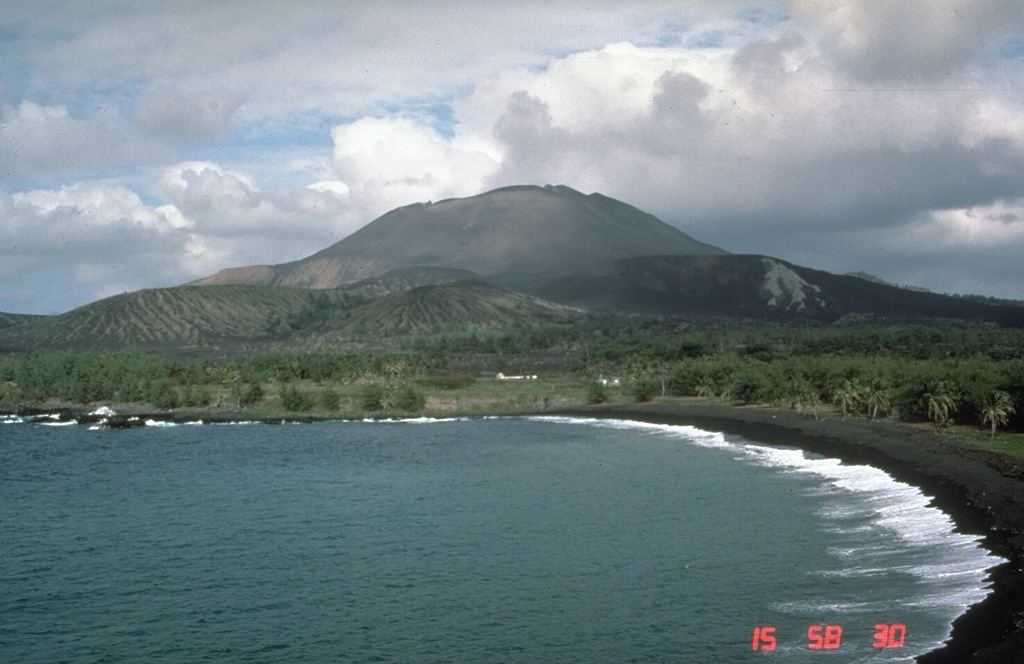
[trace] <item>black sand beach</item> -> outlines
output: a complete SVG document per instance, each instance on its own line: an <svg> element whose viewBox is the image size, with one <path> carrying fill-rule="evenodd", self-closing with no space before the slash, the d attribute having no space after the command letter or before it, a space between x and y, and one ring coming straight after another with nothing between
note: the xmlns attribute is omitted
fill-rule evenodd
<svg viewBox="0 0 1024 664"><path fill-rule="evenodd" d="M673 402L583 407L559 413L564 415L617 418L667 424L683 424L744 437L749 440L796 447L853 463L868 464L886 471L898 480L920 487L940 509L949 514L962 532L985 536L985 547L1009 561L992 571L993 592L954 623L952 639L945 648L918 658L923 664L1000 663L1024 662L1024 462L998 454L972 449L952 434L941 434L895 422L832 418L817 420L790 411L689 402Z"/></svg>

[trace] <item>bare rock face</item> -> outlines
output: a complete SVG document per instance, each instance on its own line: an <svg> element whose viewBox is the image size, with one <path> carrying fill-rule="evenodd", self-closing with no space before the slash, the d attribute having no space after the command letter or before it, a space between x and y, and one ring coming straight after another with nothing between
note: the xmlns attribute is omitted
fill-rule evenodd
<svg viewBox="0 0 1024 664"><path fill-rule="evenodd" d="M410 205L391 211L341 241L305 259L286 264L225 270L196 284L256 284L325 289L334 288L381 275L395 269L415 267L442 267L469 271L501 284L524 287L609 261L646 255L688 255L727 254L724 250L697 241L681 231L632 206L598 194L585 195L565 186L519 186L499 189L473 197Z"/></svg>
<svg viewBox="0 0 1024 664"><path fill-rule="evenodd" d="M221 271L214 275L195 282L195 285L266 285L274 277L274 269L269 266L252 266L248 267L230 268Z"/></svg>
<svg viewBox="0 0 1024 664"><path fill-rule="evenodd" d="M821 296L822 291L820 287L809 283L791 268L782 262L771 258L765 258L761 260L765 268L765 276L761 286L761 291L766 299L766 306L793 312L804 312L810 309L820 309L826 307L826 303Z"/></svg>

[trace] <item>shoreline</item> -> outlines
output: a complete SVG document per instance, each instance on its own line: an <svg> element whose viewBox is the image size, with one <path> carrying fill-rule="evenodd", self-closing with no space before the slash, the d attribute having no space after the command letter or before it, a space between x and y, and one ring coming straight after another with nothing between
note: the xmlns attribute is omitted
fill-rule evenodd
<svg viewBox="0 0 1024 664"><path fill-rule="evenodd" d="M933 504L951 517L959 532L983 537L983 547L1008 561L990 570L991 591L984 601L972 606L954 621L951 638L944 647L916 658L922 664L993 663L1024 662L1024 461L968 447L954 435L938 434L899 422L833 418L816 420L787 410L693 402L651 402L647 403L586 406L546 414L623 419L661 424L684 425L741 436L751 441L794 447L851 463L871 465L886 472L898 480L920 488Z"/></svg>
<svg viewBox="0 0 1024 664"><path fill-rule="evenodd" d="M612 418L675 425L685 425L740 436L751 441L794 447L847 462L877 467L900 481L920 488L933 504L951 517L958 531L983 537L983 547L1008 561L990 571L991 590L985 600L971 607L954 621L951 638L944 647L916 658L922 664L1024 662L1024 460L971 447L954 434L940 434L901 422L832 417L817 419L788 410L683 400L570 406L541 411L494 412L487 416L564 415L591 418ZM171 411L135 408L124 411L116 407L118 428L143 425L146 419L175 423L196 422L210 423L253 422L272 424L351 420L342 414L297 414L282 416L259 415L227 409L186 409ZM62 420L75 420L82 424L101 421L84 407L19 408L23 415L60 412ZM484 415L450 412L429 414L433 417L480 417Z"/></svg>

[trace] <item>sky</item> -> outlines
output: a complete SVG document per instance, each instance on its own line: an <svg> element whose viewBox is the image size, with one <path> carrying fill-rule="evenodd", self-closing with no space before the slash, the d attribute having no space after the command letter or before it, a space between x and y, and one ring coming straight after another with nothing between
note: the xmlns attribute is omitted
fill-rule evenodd
<svg viewBox="0 0 1024 664"><path fill-rule="evenodd" d="M762 254L833 273L868 272L891 283L1024 300L1024 12L1006 0L589 1L424 1L104 0L0 0L0 312L56 314L117 293L183 284L227 267L288 262L326 248L396 206L470 195L512 184L560 184L617 198L728 252Z"/></svg>

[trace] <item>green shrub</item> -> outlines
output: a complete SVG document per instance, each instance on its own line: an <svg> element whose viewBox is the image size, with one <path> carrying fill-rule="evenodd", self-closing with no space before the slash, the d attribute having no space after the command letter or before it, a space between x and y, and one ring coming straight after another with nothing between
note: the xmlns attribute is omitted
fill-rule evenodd
<svg viewBox="0 0 1024 664"><path fill-rule="evenodd" d="M369 411L379 411L384 409L385 394L385 390L383 385L379 383L367 383L362 386L359 396L361 409Z"/></svg>
<svg viewBox="0 0 1024 664"><path fill-rule="evenodd" d="M339 407L341 396L336 390L330 388L321 392L319 396L319 405L326 411L337 411Z"/></svg>
<svg viewBox="0 0 1024 664"><path fill-rule="evenodd" d="M586 398L588 403L595 404L606 402L608 398L608 393L605 385L598 381L592 381L588 387Z"/></svg>
<svg viewBox="0 0 1024 664"><path fill-rule="evenodd" d="M312 408L314 401L312 396L298 389L291 384L282 389L280 393L280 398L285 409L289 411L298 411L302 412L310 410Z"/></svg>
<svg viewBox="0 0 1024 664"><path fill-rule="evenodd" d="M646 402L650 400L660 393L660 385L655 379L649 378L641 378L634 381L631 385L630 389L632 395L637 402Z"/></svg>
<svg viewBox="0 0 1024 664"><path fill-rule="evenodd" d="M242 383L233 385L232 393L240 407L244 408L254 405L263 399L265 393L259 383Z"/></svg>
<svg viewBox="0 0 1024 664"><path fill-rule="evenodd" d="M169 409L176 408L180 402L179 396L175 388L171 386L169 382L165 380L158 380L151 383L148 392L148 401L158 408L165 409Z"/></svg>
<svg viewBox="0 0 1024 664"><path fill-rule="evenodd" d="M204 385L193 385L186 389L183 399L183 405L190 407L203 407L208 405L211 401L211 395L209 389Z"/></svg>
<svg viewBox="0 0 1024 664"><path fill-rule="evenodd" d="M406 412L417 412L422 410L425 405L425 396L418 390L408 383L398 388L395 395L394 404L397 409Z"/></svg>

